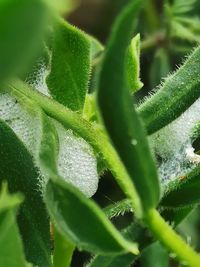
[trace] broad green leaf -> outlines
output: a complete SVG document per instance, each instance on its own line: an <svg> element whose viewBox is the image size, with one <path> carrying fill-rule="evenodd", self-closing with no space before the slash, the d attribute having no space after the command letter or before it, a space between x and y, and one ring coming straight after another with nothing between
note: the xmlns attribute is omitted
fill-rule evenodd
<svg viewBox="0 0 200 267"><path fill-rule="evenodd" d="M128 251L134 253L138 253L137 245L135 243L131 243L125 240L109 221L106 216L97 205L93 201L86 198L80 191L70 184L57 174L56 164L57 160L57 156L56 152L57 148L54 128L53 130L51 123L45 113L43 116L43 123L45 123L46 131L42 131L45 133L48 132L48 134L43 134L42 143L40 150L40 165L43 171L44 175L48 176L50 179L47 184L45 195L45 201L51 218L56 228L60 233L60 234L66 238L67 242L71 241L74 244L79 248L87 250L96 253L110 254L115 253L124 253Z"/></svg>
<svg viewBox="0 0 200 267"><path fill-rule="evenodd" d="M98 102L102 118L112 142L116 149L134 184L142 204L143 212L156 206L159 199L159 184L158 177L154 161L152 157L146 136L146 133L141 121L135 109L127 84L125 69L126 55L127 49L130 42L135 23L135 19L141 7L142 1L139 0L131 2L118 18L114 26L113 33L110 38L103 62L101 68L98 85ZM136 212L140 213L142 212L137 210Z"/></svg>
<svg viewBox="0 0 200 267"><path fill-rule="evenodd" d="M16 221L16 212L17 208L22 201L21 195L17 194L13 195L9 195L7 191L6 185L3 185L0 195L0 248L1 246L0 255L0 266L11 267L29 267L25 260L25 256L24 255L22 242L19 233Z"/></svg>
<svg viewBox="0 0 200 267"><path fill-rule="evenodd" d="M199 88L200 84L200 74L199 70L200 58L200 47L197 47L191 55L181 67L172 75L168 77L157 92L149 98L140 106L138 110L140 115L144 121L147 130L149 134L154 133L174 120L178 117L194 103L200 96L200 92Z"/></svg>
<svg viewBox="0 0 200 267"><path fill-rule="evenodd" d="M49 91L54 99L71 109L75 111L82 111L84 105L90 73L90 41L88 37L82 32L74 27L63 20L59 18L56 22L54 29L52 58L51 65L51 69L50 73L47 78L47 83Z"/></svg>
<svg viewBox="0 0 200 267"><path fill-rule="evenodd" d="M0 121L0 181L6 180L9 185L9 190L12 192L22 192L25 197L25 200L19 209L18 222L23 241L27 260L40 267L47 267L51 266L50 257L50 246L49 221L38 184L39 173L34 164L32 157L22 143L11 129L2 121Z"/></svg>
<svg viewBox="0 0 200 267"><path fill-rule="evenodd" d="M153 60L150 71L150 79L151 87L154 88L161 82L162 78L166 77L169 73L171 69L170 67L169 56L166 50L162 48L161 48L159 49L158 49L153 59Z"/></svg>
<svg viewBox="0 0 200 267"><path fill-rule="evenodd" d="M167 250L163 248L159 242L155 242L157 243L154 243L146 249L144 251L141 256L141 266L144 267L151 267L149 266L158 267L169 267L169 256Z"/></svg>
<svg viewBox="0 0 200 267"><path fill-rule="evenodd" d="M178 179L173 182L171 182L164 195L162 199L160 204L161 206L174 208L181 207L189 206L200 202L200 193L199 195L200 187L200 168L198 167L184 177L181 177L181 179Z"/></svg>
<svg viewBox="0 0 200 267"><path fill-rule="evenodd" d="M134 93L139 90L143 87L143 83L140 80L140 36L138 33L131 41L131 43L128 49L126 70L128 77L128 81L131 93Z"/></svg>
<svg viewBox="0 0 200 267"><path fill-rule="evenodd" d="M136 244L125 240L109 221L99 207L93 201L86 198L78 189L59 178L55 178L51 177L51 180L48 182L45 196L45 200L50 216L58 231L73 243L79 248L95 253L102 254L122 254L129 251L134 254L138 254L138 250Z"/></svg>
<svg viewBox="0 0 200 267"><path fill-rule="evenodd" d="M42 40L46 23L48 12L47 8L43 0L2 0L0 3L0 40L1 38L0 47L0 81L1 81L25 69L29 63L33 60L37 53L40 47Z"/></svg>

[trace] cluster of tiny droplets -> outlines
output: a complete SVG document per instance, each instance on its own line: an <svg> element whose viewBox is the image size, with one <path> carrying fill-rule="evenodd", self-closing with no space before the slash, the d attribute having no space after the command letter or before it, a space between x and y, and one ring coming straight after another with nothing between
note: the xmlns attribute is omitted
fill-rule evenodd
<svg viewBox="0 0 200 267"><path fill-rule="evenodd" d="M33 71L29 74L25 80L25 82L29 84L32 87L36 89L40 92L47 96L51 96L49 94L47 85L45 80L48 74L48 71L45 62L46 61L42 58L39 58L33 68Z"/></svg>
<svg viewBox="0 0 200 267"><path fill-rule="evenodd" d="M85 194L86 196L91 197L96 191L98 187L98 181L97 164L96 159L91 148L88 144L84 139L75 136L71 130L66 131L60 124L56 123L55 125L58 132L59 138L59 142L58 167L59 173L65 180L70 182ZM46 82L46 77L48 74L47 68L43 59L39 59L36 64L34 68L32 73L27 77L26 82L31 86L45 95L49 96L48 89ZM38 179L39 181L39 185L42 189L46 186L47 179L44 175L40 174Z"/></svg>
<svg viewBox="0 0 200 267"><path fill-rule="evenodd" d="M159 167L159 171L162 184L165 185L170 181L180 176L184 175L196 167L200 162L200 157L194 154L194 150L192 146L191 134L195 126L199 123L200 119L199 117L200 111L200 99L198 99L193 105L178 118L167 126L157 132L150 137L150 142L152 147L156 154L161 158L161 162Z"/></svg>
<svg viewBox="0 0 200 267"><path fill-rule="evenodd" d="M96 192L98 185L98 179L97 166L96 159L93 152L91 148L85 140L79 137L76 137L71 130L65 130L60 124L56 123L56 127L58 132L59 138L59 147L58 168L59 172L62 177L73 184L81 190L86 196L90 197Z"/></svg>
<svg viewBox="0 0 200 267"><path fill-rule="evenodd" d="M39 138L37 138L40 134L41 130L38 125L39 125L39 120L36 114L31 114L22 107L15 98L6 93L1 93L0 96L0 116L11 128L15 133L22 141L30 152L31 152L32 156L35 156L38 151L39 147L39 141L38 143Z"/></svg>

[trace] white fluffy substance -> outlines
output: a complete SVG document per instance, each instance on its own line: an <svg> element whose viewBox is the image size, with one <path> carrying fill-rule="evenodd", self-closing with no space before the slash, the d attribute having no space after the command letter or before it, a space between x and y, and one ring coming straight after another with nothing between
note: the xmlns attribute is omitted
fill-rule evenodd
<svg viewBox="0 0 200 267"><path fill-rule="evenodd" d="M97 164L95 156L92 149L88 143L82 138L75 136L71 130L67 130L60 124L56 123L57 133L58 131L59 143L58 168L59 174L66 180L70 182L81 190L86 196L91 197L96 192L98 185L98 181Z"/></svg>
<svg viewBox="0 0 200 267"><path fill-rule="evenodd" d="M39 58L33 68L33 71L26 77L25 82L29 84L32 87L36 89L40 92L47 96L51 96L49 94L47 85L45 80L49 72L48 72L45 61L43 58Z"/></svg>
<svg viewBox="0 0 200 267"><path fill-rule="evenodd" d="M194 149L192 146L192 140L191 136L194 128L200 121L200 99L198 99L194 104L178 118L174 121L162 129L155 133L149 137L150 143L156 155L160 158L159 171L162 184L165 185L170 181L180 176L184 176L188 172L195 168L200 162L200 156L194 153Z"/></svg>
<svg viewBox="0 0 200 267"><path fill-rule="evenodd" d="M66 130L60 123L55 123L56 128L58 132L59 142L58 165L58 170L60 175L67 181L71 183L84 193L87 197L91 197L96 191L98 187L98 181L99 179L97 171L97 161L95 156L91 147L83 138L75 136L71 130ZM37 62L32 73L27 77L26 82L34 88L44 94L49 96L48 89L46 82L46 78L48 74L48 71L44 60L41 57ZM43 182L40 184L44 184Z"/></svg>
<svg viewBox="0 0 200 267"><path fill-rule="evenodd" d="M40 144L39 142L41 133L41 126L39 118L36 110L30 110L29 112L20 104L19 103L16 98L12 96L7 93L0 93L0 118L4 120L11 128L19 138L25 145L30 152L31 152L32 156L36 156L36 153L38 153Z"/></svg>

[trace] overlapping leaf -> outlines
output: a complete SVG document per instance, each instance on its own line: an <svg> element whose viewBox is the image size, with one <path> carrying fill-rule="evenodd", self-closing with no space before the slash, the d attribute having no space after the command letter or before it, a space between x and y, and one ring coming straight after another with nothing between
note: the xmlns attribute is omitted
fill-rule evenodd
<svg viewBox="0 0 200 267"><path fill-rule="evenodd" d="M119 154L121 159L134 183L142 204L143 210L147 210L157 205L159 198L159 183L155 165L147 142L145 130L132 102L131 96L130 96L125 73L125 65L126 53L131 37L132 32L135 24L135 19L141 7L142 1L133 1L130 4L119 17L114 27L113 33L110 39L100 73L98 88L98 101L102 118L112 141Z"/></svg>

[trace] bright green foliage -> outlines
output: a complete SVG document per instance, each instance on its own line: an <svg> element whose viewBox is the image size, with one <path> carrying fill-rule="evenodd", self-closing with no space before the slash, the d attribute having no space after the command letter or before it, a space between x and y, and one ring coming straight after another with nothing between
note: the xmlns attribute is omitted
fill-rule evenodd
<svg viewBox="0 0 200 267"><path fill-rule="evenodd" d="M199 70L200 58L200 47L198 47L191 55L186 61L184 65L171 76L169 76L159 90L142 104L138 109L139 113L144 121L146 127L149 134L151 134L165 126L182 114L194 101L200 97L200 92L199 88L200 84L200 74Z"/></svg>
<svg viewBox="0 0 200 267"><path fill-rule="evenodd" d="M24 245L27 260L40 267L47 267L51 266L50 259L50 246L49 223L42 197L38 187L38 179L39 173L34 164L31 156L25 147L13 132L4 122L0 121L0 149L1 153L0 160L0 182L7 180L10 192L22 192L25 198L25 199L19 210L18 222Z"/></svg>
<svg viewBox="0 0 200 267"><path fill-rule="evenodd" d="M133 93L139 90L140 90L143 85L143 84L140 80L140 39L140 35L136 35L132 40L130 45L128 49L127 59L126 72L127 70L128 80L129 86L131 90L130 92Z"/></svg>
<svg viewBox="0 0 200 267"><path fill-rule="evenodd" d="M53 98L62 104L75 111L82 111L84 105L87 89L90 72L90 41L84 33L64 21L64 20L60 19L56 21L54 29L52 58L51 65L51 71L47 79L48 88Z"/></svg>
<svg viewBox="0 0 200 267"><path fill-rule="evenodd" d="M126 77L124 70L126 55L126 51L131 38L131 34L135 24L135 18L137 13L141 7L141 1L133 1L124 11L118 19L115 25L114 30L109 43L101 69L98 88L98 101L102 118L112 141L118 152L122 161L134 183L138 194L139 194L143 210L145 211L156 206L159 199L159 183L155 165L147 141L142 123L132 103L132 101L127 84Z"/></svg>
<svg viewBox="0 0 200 267"><path fill-rule="evenodd" d="M23 70L34 58L39 49L41 44L48 12L47 8L43 0L4 0L0 2L0 34L1 38L0 47L0 81L1 81L18 72Z"/></svg>
<svg viewBox="0 0 200 267"><path fill-rule="evenodd" d="M25 261L25 257L24 255L22 242L19 233L16 221L16 211L23 198L19 194L11 195L8 194L6 185L4 184L1 191L0 196L0 248L1 246L0 255L0 266L11 267L28 267L28 265Z"/></svg>

